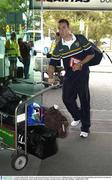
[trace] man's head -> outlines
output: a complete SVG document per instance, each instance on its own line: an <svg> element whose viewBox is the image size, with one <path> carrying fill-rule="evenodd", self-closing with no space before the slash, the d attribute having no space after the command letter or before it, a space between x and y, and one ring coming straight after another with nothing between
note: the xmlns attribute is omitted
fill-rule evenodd
<svg viewBox="0 0 112 180"><path fill-rule="evenodd" d="M22 38L18 38L18 43L20 46L23 42L23 39Z"/></svg>
<svg viewBox="0 0 112 180"><path fill-rule="evenodd" d="M69 24L68 20L64 19L62 19L58 21L58 25L59 33L62 39L63 38L65 37L70 33Z"/></svg>
<svg viewBox="0 0 112 180"><path fill-rule="evenodd" d="M11 34L11 40L15 40L16 38L16 34L17 33L13 32Z"/></svg>

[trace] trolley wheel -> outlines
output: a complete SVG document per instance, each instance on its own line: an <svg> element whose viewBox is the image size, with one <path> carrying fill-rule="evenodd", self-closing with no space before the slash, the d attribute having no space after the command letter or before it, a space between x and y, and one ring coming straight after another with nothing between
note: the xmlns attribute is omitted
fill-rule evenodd
<svg viewBox="0 0 112 180"><path fill-rule="evenodd" d="M20 170L21 170L27 165L28 161L28 156L23 153L14 153L14 155L12 157L11 164L12 168L19 171Z"/></svg>

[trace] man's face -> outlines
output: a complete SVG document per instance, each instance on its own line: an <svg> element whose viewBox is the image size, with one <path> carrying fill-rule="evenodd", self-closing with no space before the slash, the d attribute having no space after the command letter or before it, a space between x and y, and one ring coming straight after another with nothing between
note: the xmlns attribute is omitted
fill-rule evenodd
<svg viewBox="0 0 112 180"><path fill-rule="evenodd" d="M69 28L66 23L59 23L58 27L59 31L60 37L63 38L67 36L69 32Z"/></svg>

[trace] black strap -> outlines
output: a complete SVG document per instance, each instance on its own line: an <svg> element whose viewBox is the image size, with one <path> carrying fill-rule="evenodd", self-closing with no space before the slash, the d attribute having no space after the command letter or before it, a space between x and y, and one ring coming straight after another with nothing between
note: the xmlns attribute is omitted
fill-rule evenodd
<svg viewBox="0 0 112 180"><path fill-rule="evenodd" d="M106 55L112 64L112 60L108 54L104 51L102 52L106 54Z"/></svg>
<svg viewBox="0 0 112 180"><path fill-rule="evenodd" d="M82 46L79 38L78 35L75 35L77 39L79 42L80 47L84 50L83 46ZM104 52L110 61L112 65L112 60L108 54L104 51L102 52L103 54Z"/></svg>
<svg viewBox="0 0 112 180"><path fill-rule="evenodd" d="M80 47L84 50L83 46L82 46L80 41L78 35L75 35L78 41L79 41ZM108 54L104 51L102 52L103 54L104 52L110 61L112 65L112 60Z"/></svg>
<svg viewBox="0 0 112 180"><path fill-rule="evenodd" d="M78 34L75 35L75 36L78 41L80 46L82 49L83 51L84 49L82 45Z"/></svg>

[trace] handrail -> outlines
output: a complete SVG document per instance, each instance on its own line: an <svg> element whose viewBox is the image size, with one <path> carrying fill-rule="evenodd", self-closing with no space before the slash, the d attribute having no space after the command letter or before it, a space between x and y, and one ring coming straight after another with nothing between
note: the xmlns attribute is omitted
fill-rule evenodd
<svg viewBox="0 0 112 180"><path fill-rule="evenodd" d="M43 94L51 89L55 88L59 85L53 85L49 86L49 87L42 90L34 95L33 95L29 98L26 100L22 102L20 100L20 102L16 108L17 110L18 108L18 107L25 104L26 102L28 104L30 101L42 94Z"/></svg>
<svg viewBox="0 0 112 180"><path fill-rule="evenodd" d="M55 88L59 85L53 85L49 87L44 89L45 90L42 90L34 95L30 95L30 96L31 97L26 100L22 102L20 101L19 103L15 110L16 112L16 109L17 109L22 105L29 102L36 97L50 90L51 89ZM13 115L11 115L7 113L5 113L1 111L0 110L0 114L4 116L16 117ZM47 84L49 83L46 82L42 82ZM19 94L16 90L15 92Z"/></svg>

